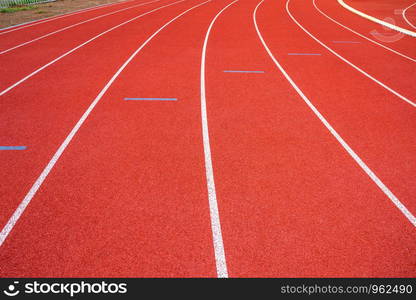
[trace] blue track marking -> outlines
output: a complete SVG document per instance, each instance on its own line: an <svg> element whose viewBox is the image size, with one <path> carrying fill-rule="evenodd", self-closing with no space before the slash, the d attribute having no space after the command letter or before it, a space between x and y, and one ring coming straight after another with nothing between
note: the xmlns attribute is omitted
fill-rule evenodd
<svg viewBox="0 0 416 300"><path fill-rule="evenodd" d="M124 100L129 101L177 101L177 98L124 98Z"/></svg>
<svg viewBox="0 0 416 300"><path fill-rule="evenodd" d="M222 72L227 73L266 73L263 71L255 71L239 70L225 70Z"/></svg>
<svg viewBox="0 0 416 300"><path fill-rule="evenodd" d="M318 53L288 53L288 55L294 55L309 56L319 56L322 54Z"/></svg>
<svg viewBox="0 0 416 300"><path fill-rule="evenodd" d="M25 146L0 146L0 150L26 150L27 147Z"/></svg>

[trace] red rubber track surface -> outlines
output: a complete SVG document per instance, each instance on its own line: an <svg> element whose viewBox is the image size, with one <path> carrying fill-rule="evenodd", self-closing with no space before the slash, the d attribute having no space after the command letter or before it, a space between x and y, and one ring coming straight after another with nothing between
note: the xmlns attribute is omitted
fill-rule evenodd
<svg viewBox="0 0 416 300"><path fill-rule="evenodd" d="M0 110L2 122L1 131L2 141L5 145L24 144L30 142L30 146L27 152L12 153L12 152L2 153L5 159L4 166L8 170L2 181L2 189L5 195L5 199L2 203L0 222L4 224L57 149L80 117L113 74L131 54L143 42L169 18L173 18L189 4L182 2L159 11L117 29L78 50L76 54L70 55L36 75L8 93L3 97ZM51 81L54 77L60 79ZM23 177L22 170L26 170Z"/></svg>
<svg viewBox="0 0 416 300"><path fill-rule="evenodd" d="M295 72L292 76L299 76L296 81L302 86L302 90L307 89L302 84L313 86L311 92L320 93L311 99L316 99L316 104L321 102L332 106L328 112L319 106L325 116L330 117L330 110L339 112L333 122L336 127L347 140L352 142L341 129L343 123L351 136L360 139L360 144L351 144L376 173L390 186L390 182L397 187L398 198L404 201L412 211L416 212L416 204L410 196L416 192L416 187L404 178L411 179L411 175L416 166L413 158L415 149L414 139L416 139L414 119L416 115L413 107L360 73L317 44L318 51L325 60L320 63L305 57L301 62L302 72ZM314 9L302 1L292 0L289 9L293 16L301 21L302 26L310 30L313 34L340 54L384 83L415 102L416 64L411 62L380 47L364 40L359 44L331 44L331 39L342 36L341 40L358 40L354 34L337 26L330 27L330 21L318 14L314 13ZM283 55L282 59L293 65L293 69L299 68L299 59ZM327 69L328 78L323 76L322 69ZM314 66L310 72L306 72L306 66ZM286 52L293 52L293 47L288 47ZM300 31L307 39L311 39L304 32ZM285 49L280 45L277 53ZM318 81L320 88L315 88ZM400 193L401 186L405 190ZM300 37L295 43L301 42ZM373 63L369 63L370 56ZM333 72L334 67L338 72ZM368 152L368 158L364 156Z"/></svg>
<svg viewBox="0 0 416 300"><path fill-rule="evenodd" d="M329 16L344 25L380 43L415 59L416 55L415 38L398 32L393 30L387 29L383 26L375 23L349 11L340 5L337 1L323 0L315 0L318 7ZM311 1L304 1L304 5L309 5ZM356 39L360 39L357 35Z"/></svg>
<svg viewBox="0 0 416 300"><path fill-rule="evenodd" d="M172 2L172 1L163 0L163 1L153 3L122 12L71 28L60 33L48 37L0 55L0 71L3 75L0 84L0 89L3 90L32 72L67 52L97 35L128 20L147 12ZM120 31L124 31L124 39L134 32L129 32L122 27L130 28L136 24L142 24L132 28L140 27L144 32L149 24L145 21L152 19L154 14L160 12L159 11L146 15L142 17L145 22L141 22L141 18L134 21L118 28L98 38L85 46L86 47L92 43L96 43L108 36L118 36ZM19 69L15 68L16 61L19 61ZM82 47L74 52L80 51L83 47ZM50 26L48 23L43 26Z"/></svg>
<svg viewBox="0 0 416 300"><path fill-rule="evenodd" d="M255 5L254 1L251 8L241 7L229 11L230 16L215 28L212 45L217 48L208 55L211 73L208 82L211 135L219 137L213 140L213 155L214 167L217 171L217 187L220 198L220 209L224 227L224 242L232 276L368 276L409 276L414 274L414 260L410 250L415 244L414 227L394 209L386 198L357 166L290 87L262 50L252 26L239 24L240 15L249 18ZM321 47L311 41L286 18L283 1L267 1L259 12L259 25L273 52L312 98L317 100L325 115L331 110L338 113L329 116L341 133L348 134L347 141L354 141L353 146L360 146L358 153L366 149L368 131L378 123L377 117L367 125L368 108L383 114L383 104L396 109L398 113L413 113L412 108L401 103L372 103L364 104L360 100L351 90L355 82L338 85L333 70L342 70L341 79L350 78L362 84L365 80L331 56L291 58L286 55L290 52L323 52ZM264 68L265 75L220 75L223 68L242 67L250 69ZM364 88L383 94L377 86L367 83ZM228 87L226 97L216 89L219 85ZM363 121L354 117L355 112L367 116ZM410 203L412 192L408 186L405 192ZM392 232L396 232L394 239L389 238ZM361 137L360 128L366 135ZM377 147L380 143L369 146Z"/></svg>
<svg viewBox="0 0 416 300"><path fill-rule="evenodd" d="M200 89L201 52L208 27L215 15L231 1L215 0L190 11L159 32L126 67L94 109L68 146L0 248L0 277L217 277L205 171L201 120ZM253 11L260 0L240 0L223 12L214 24L207 45L206 70L206 98L212 158L224 247L229 277L415 277L416 228L364 172L312 112L273 63L259 40L253 22ZM415 171L415 108L349 66L312 39L291 20L286 10L286 1L266 0L257 11L258 26L271 51L300 88L343 138L412 213L416 214L414 175ZM111 77L140 45L169 20L203 1L187 0L149 14L102 36L60 60L0 97L0 146L26 145L25 151L0 151L1 176L0 191L0 225L4 226L68 134ZM288 8L299 23L334 50L387 85L414 101L415 63L375 45L338 26L316 11L311 1L291 0ZM75 27L8 53L1 71L1 88L6 87L39 67L98 33L144 12L174 2L165 0L129 10ZM317 4L331 16L340 13L337 8L319 0ZM177 98L177 101L125 101L125 98ZM45 33L64 19L33 26ZM359 40L360 44L333 44L333 40ZM412 48L402 40L398 48L410 55ZM76 23L80 15L66 16L65 24ZM226 70L251 70L265 73L230 73ZM355 23L357 31L366 30L368 23ZM288 53L314 53L318 56L293 56ZM16 37L31 29L16 31Z"/></svg>
<svg viewBox="0 0 416 300"><path fill-rule="evenodd" d="M317 11L313 6L311 1L303 1L291 0L289 6L290 11L294 17L301 25L322 42L342 56L380 81L409 99L413 98L415 94L416 78L416 64L377 45L372 43L341 27L335 24ZM318 52L330 56L335 56L323 48ZM312 43L317 43L310 38L305 33L305 37L309 38ZM345 42L359 42L357 43L335 43L340 41ZM362 75L363 82L370 80ZM340 60L343 65L345 63ZM398 101L402 101L398 97Z"/></svg>
<svg viewBox="0 0 416 300"><path fill-rule="evenodd" d="M373 0L345 0L344 2L350 6L364 13L379 19L406 29L413 31L415 31L415 28L411 27L405 20L402 15L402 11L414 3L416 2L412 0L385 0L381 1ZM409 16L411 16L411 12L409 9ZM413 20L408 18L411 22Z"/></svg>
<svg viewBox="0 0 416 300"><path fill-rule="evenodd" d="M1 254L1 261L15 261L2 270L2 275L54 276L215 276L215 266L210 235L209 212L204 177L202 145L199 126L198 81L200 50L194 44L202 46L203 34L211 17L225 2L217 2L184 16L182 20L174 23L158 36L125 71L88 121L84 129L67 151L47 183L27 212L27 216L14 231L16 235L10 239L18 242L4 245ZM195 5L198 1L188 1L182 4L160 12L158 17L146 22L148 26L158 27L183 10ZM122 101L125 96L160 96L176 95L179 99L179 103L147 103ZM125 30L135 40L124 38L125 44L113 43L119 47L137 47L141 42L139 31L144 38L150 35L143 32L143 27L131 26ZM15 248L32 248L25 256L14 257ZM49 231L32 231L33 227L49 227ZM163 91L158 90L161 81L166 83ZM92 96L81 96L87 102L93 100ZM74 124L73 119L65 124ZM66 133L69 127L62 126ZM197 124L191 128L187 124ZM186 63L191 67L183 68Z"/></svg>

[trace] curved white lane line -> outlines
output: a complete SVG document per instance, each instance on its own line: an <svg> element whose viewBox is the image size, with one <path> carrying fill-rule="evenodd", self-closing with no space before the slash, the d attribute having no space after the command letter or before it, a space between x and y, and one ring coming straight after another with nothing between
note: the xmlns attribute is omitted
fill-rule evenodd
<svg viewBox="0 0 416 300"><path fill-rule="evenodd" d="M6 34L12 32L37 25L63 18L91 11L98 10L102 8L105 8L134 1L135 0L126 0L128 1L123 1L115 3L105 4L87 8L74 11L49 17L44 18L27 22L15 25L0 29L0 35ZM9 29L11 30L6 30Z"/></svg>
<svg viewBox="0 0 416 300"><path fill-rule="evenodd" d="M287 0L286 5L286 10L291 19L306 33L313 39L330 52L343 61L358 71L378 84L387 90L414 107L416 107L416 103L410 100L380 81L375 78L354 64L342 56L322 42L307 30L294 18L289 9L289 4L290 0Z"/></svg>
<svg viewBox="0 0 416 300"><path fill-rule="evenodd" d="M366 14L348 5L342 0L338 0L338 4L339 2L343 7L352 12L362 17L374 22L382 25L389 28L400 32L407 35L414 37L416 37L416 32L411 31L381 20Z"/></svg>
<svg viewBox="0 0 416 300"><path fill-rule="evenodd" d="M206 103L205 70L207 45L210 33L213 26L218 17L229 7L240 0L235 0L223 8L212 20L207 31L204 42L202 52L200 78L200 92L202 128L203 142L205 162L208 196L210 210L211 226L213 238L214 250L216 263L217 275L220 278L227 278L228 274L225 254L222 235L220 220L218 208L213 170L209 137Z"/></svg>
<svg viewBox="0 0 416 300"><path fill-rule="evenodd" d="M51 36L55 34L66 30L92 21L108 16L127 10L142 6L148 4L161 1L162 0L154 0L152 1L143 3L135 5L108 13L91 18L71 25L62 28L52 32L46 34L36 38L22 43L7 49L0 51L0 55L4 54L16 49L47 37Z"/></svg>
<svg viewBox="0 0 416 300"><path fill-rule="evenodd" d="M192 7L186 10L166 23L150 36L125 62L117 71L107 83L90 105L65 139L35 182L23 200L19 205L0 233L0 246L2 245L29 204L43 183L54 166L87 118L91 113L100 100L120 74L135 57L157 34L170 24L188 12L211 1L209 0Z"/></svg>
<svg viewBox="0 0 416 300"><path fill-rule="evenodd" d="M406 8L402 11L402 16L407 23L412 27L416 29L416 26L409 21L406 16L406 14L407 10L415 5L416 5L416 3L415 3L411 5Z"/></svg>
<svg viewBox="0 0 416 300"><path fill-rule="evenodd" d="M363 161L344 140L330 124L312 103L305 95L277 60L268 47L261 34L258 26L256 17L258 8L265 0L262 0L256 7L253 13L253 17L255 28L260 40L269 56L270 56L272 60L280 71L289 82L295 90L308 106L341 145L356 162L364 171L376 184L413 225L416 226L416 218L399 200L381 180L377 176Z"/></svg>
<svg viewBox="0 0 416 300"><path fill-rule="evenodd" d="M31 73L0 92L0 96L2 96L11 90L35 75L51 65L58 61L77 50L98 38L124 25L142 17L156 11L176 4L187 0L180 0L157 8L149 11L119 24L97 35L83 43L70 50L58 57L48 63L37 69Z"/></svg>
<svg viewBox="0 0 416 300"><path fill-rule="evenodd" d="M346 26L337 21L329 16L320 9L317 5L315 0L313 0L313 4L316 9L323 15L327 18L335 23L340 26L346 29L363 38L381 47L398 55L410 60L414 62L416 62L416 59L410 57L397 51L382 44L365 36L366 35L361 34Z"/></svg>

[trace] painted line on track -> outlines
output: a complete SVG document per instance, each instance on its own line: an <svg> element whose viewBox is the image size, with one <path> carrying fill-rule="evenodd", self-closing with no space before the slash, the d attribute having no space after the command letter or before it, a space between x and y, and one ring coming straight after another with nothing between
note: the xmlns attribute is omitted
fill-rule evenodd
<svg viewBox="0 0 416 300"><path fill-rule="evenodd" d="M129 101L141 101L139 100L148 101L177 101L177 98L124 98L124 100Z"/></svg>
<svg viewBox="0 0 416 300"><path fill-rule="evenodd" d="M304 32L323 47L340 59L370 79L390 92L414 107L416 107L416 103L407 98L383 83L354 64L325 44L301 25L294 17L291 13L289 9L289 6L290 0L287 0L286 5L286 10L291 19L293 20L295 24L301 28Z"/></svg>
<svg viewBox="0 0 416 300"><path fill-rule="evenodd" d="M105 4L95 6L66 13L40 19L26 22L24 23L18 24L3 28L0 29L0 35L6 34L15 31L30 27L48 22L67 17L79 14L86 12L97 10L108 7L126 3L134 1L135 0L126 0L128 1L123 1L115 3ZM11 29L12 30L7 30L7 29Z"/></svg>
<svg viewBox="0 0 416 300"><path fill-rule="evenodd" d="M406 16L406 14L407 10L416 5L416 2L407 7L402 11L402 15L403 19L407 22L405 23L409 23L407 24L411 26L411 27L416 29L416 26L412 23L410 22Z"/></svg>
<svg viewBox="0 0 416 300"><path fill-rule="evenodd" d="M157 8L149 11L133 18L123 22L97 35L83 43L70 50L58 57L48 63L37 69L31 73L0 92L0 96L2 96L11 90L30 78L51 65L84 46L98 38L122 26L142 17L151 13L170 6L186 1L187 0L181 0L174 2Z"/></svg>
<svg viewBox="0 0 416 300"><path fill-rule="evenodd" d="M346 9L364 18L389 28L400 32L407 35L414 37L416 37L416 32L411 31L381 20L366 14L352 7L347 4L342 0L338 0L338 3Z"/></svg>
<svg viewBox="0 0 416 300"><path fill-rule="evenodd" d="M118 13L124 11L145 5L161 1L162 0L153 0L153 1L142 3L125 8L108 13L91 18L74 24L70 25L49 33L45 34L41 36L17 45L2 51L0 51L0 55L7 53L11 51L32 43L53 35L75 27L98 19Z"/></svg>
<svg viewBox="0 0 416 300"><path fill-rule="evenodd" d="M166 23L151 35L125 62L117 71L107 83L90 105L65 139L34 183L22 201L16 209L0 233L0 246L2 245L12 230L27 207L61 156L78 131L101 99L117 78L126 67L149 42L161 31L170 24L188 12L209 2L212 0L209 0L198 4L184 11Z"/></svg>
<svg viewBox="0 0 416 300"><path fill-rule="evenodd" d="M377 45L385 49L405 58L414 62L416 62L416 59L410 57L402 53L384 45L360 33L344 25L332 18L321 10L317 5L315 0L313 0L313 4L315 8L319 12L327 18L336 24L363 38L371 42L372 43Z"/></svg>
<svg viewBox="0 0 416 300"><path fill-rule="evenodd" d="M25 146L0 146L0 150L25 150L28 148Z"/></svg>
<svg viewBox="0 0 416 300"><path fill-rule="evenodd" d="M312 103L306 96L282 66L277 60L265 42L257 24L256 16L259 6L266 0L262 0L257 5L253 13L253 20L258 36L266 51L274 63L280 71L307 105L340 144L361 168L391 201L402 213L410 222L414 226L416 227L416 218L396 196L392 192L363 161L331 125ZM286 1L286 8L288 4L290 1Z"/></svg>
<svg viewBox="0 0 416 300"><path fill-rule="evenodd" d="M211 225L215 258L216 262L217 276L220 278L228 278L228 273L226 259L222 235L215 184L210 145L208 124L206 102L206 86L205 81L206 55L209 36L213 26L218 17L230 6L239 1L240 0L235 0L218 12L211 22L206 33L202 50L200 77L200 90L201 112L202 132L206 174L208 197L210 212Z"/></svg>

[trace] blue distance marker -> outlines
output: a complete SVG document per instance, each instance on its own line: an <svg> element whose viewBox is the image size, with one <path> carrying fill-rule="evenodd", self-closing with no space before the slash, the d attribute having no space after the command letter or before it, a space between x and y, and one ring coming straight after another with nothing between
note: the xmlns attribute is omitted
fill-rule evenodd
<svg viewBox="0 0 416 300"><path fill-rule="evenodd" d="M225 70L222 72L227 73L266 73L263 71L253 71L237 70Z"/></svg>
<svg viewBox="0 0 416 300"><path fill-rule="evenodd" d="M26 150L27 147L25 146L0 146L0 150Z"/></svg>
<svg viewBox="0 0 416 300"><path fill-rule="evenodd" d="M357 44L362 42L356 41L333 41L333 43L346 43Z"/></svg>
<svg viewBox="0 0 416 300"><path fill-rule="evenodd" d="M124 100L129 101L177 101L177 98L124 98Z"/></svg>
<svg viewBox="0 0 416 300"><path fill-rule="evenodd" d="M322 54L318 53L288 53L288 55L294 55L309 56L319 56Z"/></svg>

